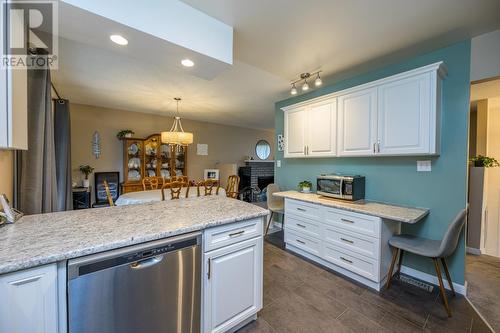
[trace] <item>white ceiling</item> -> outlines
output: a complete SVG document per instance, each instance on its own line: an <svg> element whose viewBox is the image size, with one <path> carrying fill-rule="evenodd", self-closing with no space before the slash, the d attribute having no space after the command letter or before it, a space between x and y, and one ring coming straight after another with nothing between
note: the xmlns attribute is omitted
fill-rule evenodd
<svg viewBox="0 0 500 333"><path fill-rule="evenodd" d="M214 78L207 80L182 69L162 67L156 63L131 56L113 46L107 47L76 38L74 34L60 41L60 70L53 72L53 78L62 95L74 102L144 112L172 115L175 107L173 97L182 96L181 116L190 119L257 128L274 128L274 102L287 97L289 89L288 83L302 72L321 68L327 81L335 81L350 73L383 65L500 27L500 0L379 0L375 1L357 0L250 0L182 0L186 3L234 27L234 65ZM100 30L104 37L110 34L105 30ZM150 48L141 44L146 52ZM129 47L135 43L131 39Z"/></svg>

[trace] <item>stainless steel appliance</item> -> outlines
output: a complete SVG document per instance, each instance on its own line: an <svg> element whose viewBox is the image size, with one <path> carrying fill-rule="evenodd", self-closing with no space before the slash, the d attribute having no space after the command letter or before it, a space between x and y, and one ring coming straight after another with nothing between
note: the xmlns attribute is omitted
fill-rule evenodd
<svg viewBox="0 0 500 333"><path fill-rule="evenodd" d="M317 194L330 197L354 201L364 199L365 195L365 177L357 175L329 174L324 174L317 177Z"/></svg>
<svg viewBox="0 0 500 333"><path fill-rule="evenodd" d="M201 233L192 233L186 235L155 241L71 260L68 263L68 317L69 333L112 332L127 333L146 332L151 333L162 332L200 332L201 294Z"/></svg>

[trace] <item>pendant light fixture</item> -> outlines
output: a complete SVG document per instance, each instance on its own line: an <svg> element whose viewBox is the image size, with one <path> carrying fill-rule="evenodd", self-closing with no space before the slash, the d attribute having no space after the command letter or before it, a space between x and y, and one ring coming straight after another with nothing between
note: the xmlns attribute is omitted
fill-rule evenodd
<svg viewBox="0 0 500 333"><path fill-rule="evenodd" d="M178 145L186 146L193 143L193 133L188 132L184 132L181 122L181 118L178 116L179 112L179 103L181 100L181 98L177 97L173 99L177 102L177 110L175 118L174 116L174 121L170 130L169 131L161 132L161 141L162 143Z"/></svg>
<svg viewBox="0 0 500 333"><path fill-rule="evenodd" d="M321 70L317 70L317 71L310 72L312 73L306 72L301 74L299 79L295 80L291 82L291 87L292 85L290 92L291 95L296 95L298 92L296 86L297 83L303 82L302 87L301 85L301 90L305 92L309 90L310 89L310 85L307 81L311 76L316 75L317 75L316 80L315 78L314 85L317 87L323 84L320 76Z"/></svg>

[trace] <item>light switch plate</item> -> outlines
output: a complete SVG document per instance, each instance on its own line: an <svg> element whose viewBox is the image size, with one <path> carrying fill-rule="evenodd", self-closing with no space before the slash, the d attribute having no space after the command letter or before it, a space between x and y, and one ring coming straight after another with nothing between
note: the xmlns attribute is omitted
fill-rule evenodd
<svg viewBox="0 0 500 333"><path fill-rule="evenodd" d="M425 160L427 161L417 161L417 171L420 172L431 172L432 167L431 166L431 161L429 160Z"/></svg>
<svg viewBox="0 0 500 333"><path fill-rule="evenodd" d="M279 169L281 166L281 160L277 160L276 163L276 165Z"/></svg>

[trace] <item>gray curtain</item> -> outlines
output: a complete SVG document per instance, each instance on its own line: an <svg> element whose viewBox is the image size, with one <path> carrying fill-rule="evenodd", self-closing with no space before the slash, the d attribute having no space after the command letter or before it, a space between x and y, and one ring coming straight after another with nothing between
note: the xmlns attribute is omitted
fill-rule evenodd
<svg viewBox="0 0 500 333"><path fill-rule="evenodd" d="M54 128L55 150L56 170L57 192L57 211L72 210L72 185L71 162L71 127L70 118L69 101L62 99L54 99Z"/></svg>
<svg viewBox="0 0 500 333"><path fill-rule="evenodd" d="M18 151L17 160L17 208L26 214L32 214L52 212L58 210L54 134L54 126L52 110L50 69L44 69L28 70L28 151ZM44 55L35 55L39 58Z"/></svg>

